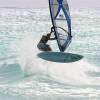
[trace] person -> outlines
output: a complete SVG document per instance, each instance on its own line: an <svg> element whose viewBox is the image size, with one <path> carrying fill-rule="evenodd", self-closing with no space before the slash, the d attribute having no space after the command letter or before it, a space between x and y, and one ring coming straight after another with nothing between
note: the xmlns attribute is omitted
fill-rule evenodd
<svg viewBox="0 0 100 100"><path fill-rule="evenodd" d="M51 33L46 34L48 35L43 35L37 46L39 50L44 51L52 51L51 47L49 47L51 46L47 44L48 40L50 40Z"/></svg>

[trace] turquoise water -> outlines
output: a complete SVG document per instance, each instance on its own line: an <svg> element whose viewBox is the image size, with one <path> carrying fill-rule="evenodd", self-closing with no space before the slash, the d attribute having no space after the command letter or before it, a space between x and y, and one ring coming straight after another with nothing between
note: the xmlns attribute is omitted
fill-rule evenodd
<svg viewBox="0 0 100 100"><path fill-rule="evenodd" d="M36 45L39 40L41 37L41 35L45 34L50 31L51 23L48 9L38 10L40 9L12 9L0 8L0 100L81 100L99 100L100 98L100 67L99 69L100 63L100 49L99 51L100 45L100 37L99 39L100 33L100 11L98 10L89 9L79 10L71 10L72 20L72 28L74 33L76 33L70 46L66 51L74 54L78 54L83 56L83 59L74 63L60 63L47 61L42 59L37 56L37 54L41 52L37 49ZM52 46L54 51L58 51L57 47L56 42L49 42Z"/></svg>

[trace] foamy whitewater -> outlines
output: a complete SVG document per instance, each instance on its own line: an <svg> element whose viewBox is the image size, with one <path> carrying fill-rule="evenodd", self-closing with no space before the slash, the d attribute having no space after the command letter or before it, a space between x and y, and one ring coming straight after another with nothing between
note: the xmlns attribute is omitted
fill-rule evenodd
<svg viewBox="0 0 100 100"><path fill-rule="evenodd" d="M42 35L48 33L50 30L51 24L49 12L49 9L41 9L43 10L35 9L11 9L1 8L0 11L0 100L100 100L100 49L99 51L100 45L100 38L99 40L100 32L100 11L91 9L87 10L88 9L80 10L71 10L72 20L72 30L75 35L71 44L67 50L65 51L64 55L68 53L72 54L81 55L82 59L72 62L51 61L47 59L43 59L37 55L44 53L37 49L37 44ZM53 42L49 42L53 48L53 52L55 53L59 52L56 42L55 41Z"/></svg>

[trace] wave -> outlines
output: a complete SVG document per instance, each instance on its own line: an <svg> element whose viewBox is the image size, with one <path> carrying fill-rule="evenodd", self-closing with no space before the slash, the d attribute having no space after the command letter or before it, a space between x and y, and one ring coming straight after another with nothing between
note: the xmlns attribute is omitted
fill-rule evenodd
<svg viewBox="0 0 100 100"><path fill-rule="evenodd" d="M98 77L96 77L96 73L97 75L100 71L100 68L91 64L88 63L85 59L85 58L82 59L78 61L69 63L61 63L49 61L42 59L37 56L40 52L37 48L37 42L35 39L34 42L32 37L26 37L28 38L24 38L21 42L20 40L20 46L18 45L20 47L16 47L19 48L18 53L19 57L18 61L25 75L38 74L44 74L49 76L53 78L55 78L53 79L62 83L77 85L99 85L100 81L100 78Z"/></svg>

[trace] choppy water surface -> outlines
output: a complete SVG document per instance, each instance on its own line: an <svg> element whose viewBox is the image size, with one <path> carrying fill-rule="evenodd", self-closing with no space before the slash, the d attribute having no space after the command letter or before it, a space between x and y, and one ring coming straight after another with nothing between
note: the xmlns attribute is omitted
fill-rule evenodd
<svg viewBox="0 0 100 100"><path fill-rule="evenodd" d="M37 49L36 45L39 40L41 37L41 35L45 34L50 31L51 23L48 9L39 10L35 9L12 9L0 8L0 100L81 100L100 100L100 67L99 69L100 63L100 49L99 51L100 45L100 11L98 10L86 10L71 10L72 20L72 28L74 33L76 33L73 39L73 41L69 48L67 49L65 55L64 53L65 60L67 56L68 58L69 56L70 62L62 62L60 61L64 59L59 59L61 55L61 54L57 53L58 49L56 43L57 42L49 42L52 46L54 51L56 51L56 53L52 53L50 57L47 53L43 56L49 59L49 61L41 58L38 56L41 52ZM76 59L75 55L81 55L82 57L83 58L75 62L71 61L72 59ZM51 60L56 60L59 62L53 61ZM73 55L68 54L68 53L69 52Z"/></svg>

